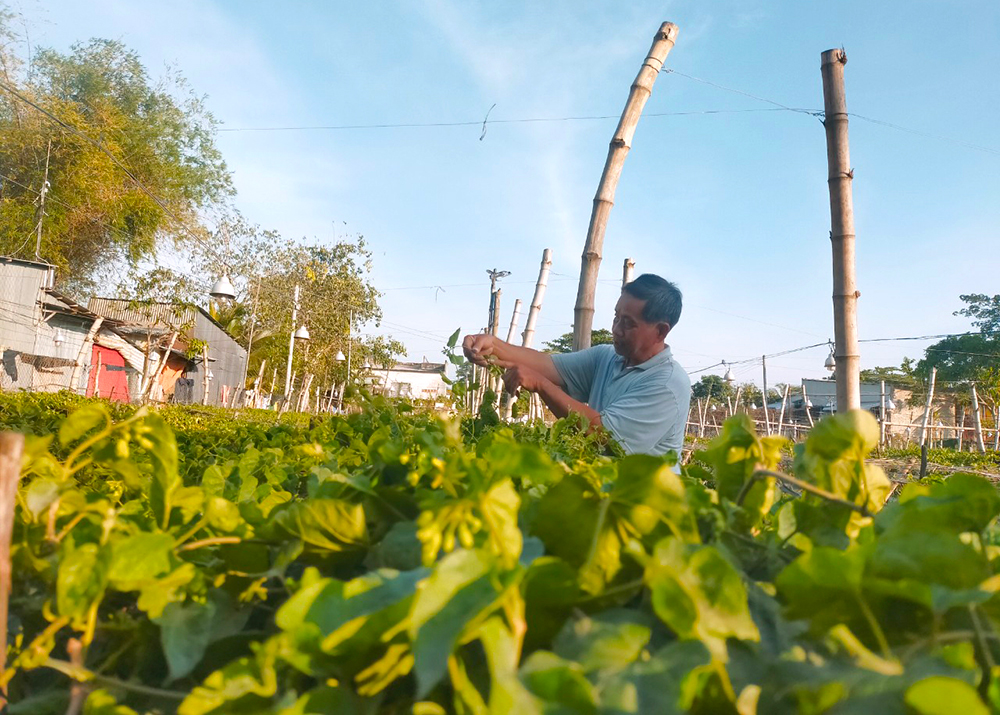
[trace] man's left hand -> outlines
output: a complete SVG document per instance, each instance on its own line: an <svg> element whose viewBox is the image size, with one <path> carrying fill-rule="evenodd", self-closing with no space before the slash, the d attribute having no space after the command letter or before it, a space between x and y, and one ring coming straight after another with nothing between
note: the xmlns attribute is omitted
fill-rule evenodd
<svg viewBox="0 0 1000 715"><path fill-rule="evenodd" d="M505 386L505 391L512 395L516 395L518 389L523 389L529 392L538 392L547 379L540 373L530 368L519 365L510 365L505 372L502 378Z"/></svg>

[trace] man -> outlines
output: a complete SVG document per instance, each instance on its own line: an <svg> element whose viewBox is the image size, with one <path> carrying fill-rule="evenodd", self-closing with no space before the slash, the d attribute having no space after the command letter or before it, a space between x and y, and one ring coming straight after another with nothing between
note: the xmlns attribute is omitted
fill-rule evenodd
<svg viewBox="0 0 1000 715"><path fill-rule="evenodd" d="M478 365L496 364L506 370L503 378L506 390L512 393L521 388L538 394L555 416L564 417L571 412L581 413L595 426L605 427L628 453L665 454L671 451L681 455L692 387L686 373L674 360L664 340L679 319L682 301L680 292L674 284L654 274L644 274L625 286L617 303L612 331L614 345L601 345L574 353L553 355L513 345L487 334L467 335L463 342L464 355Z"/></svg>

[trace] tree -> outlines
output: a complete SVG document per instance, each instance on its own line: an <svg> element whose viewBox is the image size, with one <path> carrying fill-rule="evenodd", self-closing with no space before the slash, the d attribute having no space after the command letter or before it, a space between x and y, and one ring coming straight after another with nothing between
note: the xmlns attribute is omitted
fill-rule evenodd
<svg viewBox="0 0 1000 715"><path fill-rule="evenodd" d="M133 265L154 255L160 245L197 243L207 239L197 215L219 207L233 192L229 172L214 141L217 122L176 70L155 81L149 76L138 55L119 41L96 39L73 45L68 55L46 48L35 53L27 67L19 62L11 46L19 40L8 12L0 12L0 67L5 90L0 92L0 213L0 253L33 257L41 191L48 163L48 188L45 201L40 256L58 267L57 278L64 287L86 289L110 266ZM52 115L55 120L16 96L12 90Z"/></svg>
<svg viewBox="0 0 1000 715"><path fill-rule="evenodd" d="M966 303L966 307L961 309L953 314L972 318L972 325L979 328L982 335L993 334L1000 332L1000 294L991 297L984 294L959 295L962 301Z"/></svg>
<svg viewBox="0 0 1000 715"><path fill-rule="evenodd" d="M556 354L572 352L573 336L573 332L568 332L556 339L545 343L545 352ZM614 341L611 331L604 329L592 330L591 337L591 346L595 346L605 344L610 344Z"/></svg>
<svg viewBox="0 0 1000 715"><path fill-rule="evenodd" d="M735 390L731 384L726 382L721 376L712 374L706 374L701 377L700 380L692 385L692 396L696 399L700 399L705 400L709 398L723 404L735 397Z"/></svg>

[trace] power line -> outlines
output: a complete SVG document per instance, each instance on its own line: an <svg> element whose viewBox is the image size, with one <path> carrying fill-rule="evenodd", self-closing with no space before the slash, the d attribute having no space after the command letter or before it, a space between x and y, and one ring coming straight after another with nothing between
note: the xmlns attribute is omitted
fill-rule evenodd
<svg viewBox="0 0 1000 715"><path fill-rule="evenodd" d="M577 116L516 118L443 122L414 122L326 125L302 125L218 128L219 133L256 132L319 131L335 131L408 128L439 128L472 126L481 127L485 125L501 124L548 123L620 119L620 115L581 115ZM646 113L642 117L669 117L703 115L753 113L776 111L796 111L810 113L815 110L779 107L771 109L753 108L696 110Z"/></svg>
<svg viewBox="0 0 1000 715"><path fill-rule="evenodd" d="M856 113L848 112L849 116L868 122L907 133L952 143L971 149L996 155L1000 155L1000 149L968 142L952 137L932 133L907 127ZM674 69L663 68L660 72L674 74L725 91L744 96L758 101L767 103L783 110L811 115L823 121L825 117L825 111L789 107L774 100L759 96L746 91L724 86L710 81L680 72Z"/></svg>

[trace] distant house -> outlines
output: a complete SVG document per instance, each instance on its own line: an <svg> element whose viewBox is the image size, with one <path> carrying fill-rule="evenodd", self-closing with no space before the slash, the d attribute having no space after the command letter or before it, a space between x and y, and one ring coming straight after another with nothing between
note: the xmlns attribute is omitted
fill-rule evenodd
<svg viewBox="0 0 1000 715"><path fill-rule="evenodd" d="M158 343L164 343L167 335L174 332L180 333L179 344L185 346L195 341L205 344L208 357L208 405L234 405L242 394L246 352L207 311L199 307L180 306L167 303L137 303L129 300L109 298L92 298L88 304L88 309L113 321L118 325L118 332L127 335L131 341L143 344L152 337L158 337ZM175 348L167 358L166 366L155 389L176 402L199 403L205 401L205 359L199 354L185 356L176 343Z"/></svg>
<svg viewBox="0 0 1000 715"><path fill-rule="evenodd" d="M55 268L47 263L8 257L0 257L0 373L0 390L52 391L69 388L80 393L84 391L91 361L91 344L94 339L96 316L53 289ZM122 400L128 396L115 395Z"/></svg>
<svg viewBox="0 0 1000 715"><path fill-rule="evenodd" d="M444 363L424 362L398 362L387 370L373 370L373 381L386 396L433 400L448 393L448 386L444 381L446 367Z"/></svg>

